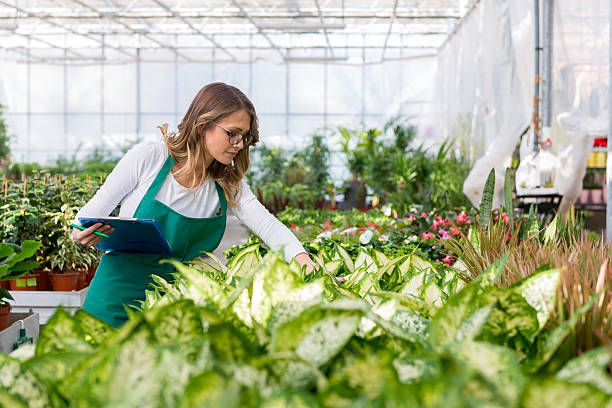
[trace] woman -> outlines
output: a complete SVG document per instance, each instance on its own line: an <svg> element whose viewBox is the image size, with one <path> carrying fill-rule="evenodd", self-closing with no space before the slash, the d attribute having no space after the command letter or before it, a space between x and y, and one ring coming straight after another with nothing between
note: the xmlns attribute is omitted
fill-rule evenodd
<svg viewBox="0 0 612 408"><path fill-rule="evenodd" d="M202 251L212 251L218 246L225 231L227 209L231 208L234 214L273 249L284 248L285 259L295 258L309 273L315 265L296 237L258 202L243 178L249 166L249 147L259 141L258 120L252 103L238 88L222 83L211 83L199 91L178 127L179 134L167 133L167 123L161 128L164 142L138 144L126 153L91 200L78 213L76 218L106 216L121 202L120 216L156 220L170 244L173 258L184 262L201 255ZM123 305L135 305L144 298L145 290L152 281L152 273L171 280L172 265L157 263L163 256L128 253L104 253L82 308L117 328L128 319ZM84 245L96 245L104 238L93 234L96 230L103 233L113 232L109 225L95 224L84 230L73 229L73 238Z"/></svg>

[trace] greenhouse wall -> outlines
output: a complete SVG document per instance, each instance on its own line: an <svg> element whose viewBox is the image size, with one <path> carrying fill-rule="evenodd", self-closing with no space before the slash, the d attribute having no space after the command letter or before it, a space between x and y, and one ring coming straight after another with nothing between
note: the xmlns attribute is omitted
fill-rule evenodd
<svg viewBox="0 0 612 408"><path fill-rule="evenodd" d="M340 125L352 128L382 127L389 118L398 114L410 116L424 138L432 136L433 111L432 94L436 60L434 56L410 57L396 49L386 50L386 60L380 63L380 50L353 50L362 63L297 63L281 64L260 60L249 63L189 63L173 62L171 52L166 50L140 52L141 62L109 63L81 65L72 63L56 64L5 62L0 69L0 102L7 106L5 114L12 139L13 160L49 163L61 155L81 157L99 145L115 150L137 140L156 140L161 136L156 126L166 122L175 129L196 93L205 84L214 81L227 82L243 90L254 102L260 121L261 140L267 145L296 150L306 143L308 136L327 127L333 128ZM106 50L106 55L112 60L112 50Z"/></svg>

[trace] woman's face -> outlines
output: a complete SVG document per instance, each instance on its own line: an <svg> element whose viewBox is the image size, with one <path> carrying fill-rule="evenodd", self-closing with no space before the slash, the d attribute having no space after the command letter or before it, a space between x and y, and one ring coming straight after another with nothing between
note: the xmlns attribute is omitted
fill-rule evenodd
<svg viewBox="0 0 612 408"><path fill-rule="evenodd" d="M250 123L251 119L249 114L243 110L239 110L217 121L217 125L214 125L207 129L205 135L205 145L207 150L214 159L226 165L230 164L234 158L245 145L242 141L237 145L230 144L229 140L229 136L225 129L244 135L250 131Z"/></svg>

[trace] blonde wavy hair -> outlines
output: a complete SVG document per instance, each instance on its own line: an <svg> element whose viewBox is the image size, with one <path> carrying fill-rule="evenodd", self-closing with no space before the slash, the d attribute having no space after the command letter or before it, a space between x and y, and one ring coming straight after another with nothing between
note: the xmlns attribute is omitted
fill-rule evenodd
<svg viewBox="0 0 612 408"><path fill-rule="evenodd" d="M168 125L158 126L162 132L164 141L168 149L169 153L180 168L174 175L184 175L195 182L191 188L195 189L203 184L208 177L212 177L222 188L228 201L232 206L237 207L236 198L240 191L241 181L250 166L249 149L259 140L258 119L253 104L244 93L234 86L219 82L215 82L204 86L197 94L184 117L178 126L178 133L167 132ZM234 158L232 164L226 165L213 159L209 167L205 168L205 155L209 153L205 146L205 132L213 126L215 122L239 110L243 110L250 115L250 132L252 141L249 146L244 146Z"/></svg>

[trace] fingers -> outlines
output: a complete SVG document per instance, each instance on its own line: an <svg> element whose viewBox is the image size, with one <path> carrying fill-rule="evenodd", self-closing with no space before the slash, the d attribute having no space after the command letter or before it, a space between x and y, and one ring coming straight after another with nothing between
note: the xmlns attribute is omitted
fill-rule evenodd
<svg viewBox="0 0 612 408"><path fill-rule="evenodd" d="M96 223L89 227L84 230L80 230L75 228L72 235L75 240L81 244L87 246L91 246L96 245L104 238L100 236L93 233L96 231L107 234L113 233L114 229L111 225L105 225L101 223Z"/></svg>

